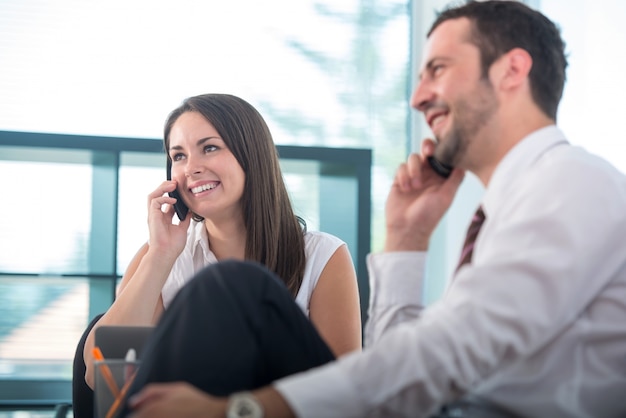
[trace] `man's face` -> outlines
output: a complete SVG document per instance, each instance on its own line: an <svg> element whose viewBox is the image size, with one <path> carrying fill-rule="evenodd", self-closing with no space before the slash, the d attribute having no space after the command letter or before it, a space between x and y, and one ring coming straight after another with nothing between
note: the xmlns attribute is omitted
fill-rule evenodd
<svg viewBox="0 0 626 418"><path fill-rule="evenodd" d="M467 156L469 147L474 143L479 146L484 127L492 118L498 107L498 101L490 81L482 76L480 61L480 50L470 42L470 21L464 18L444 21L430 36L426 45L420 76L420 82L413 95L411 102L412 107L422 112L438 143L434 156L444 163L467 169L472 163Z"/></svg>

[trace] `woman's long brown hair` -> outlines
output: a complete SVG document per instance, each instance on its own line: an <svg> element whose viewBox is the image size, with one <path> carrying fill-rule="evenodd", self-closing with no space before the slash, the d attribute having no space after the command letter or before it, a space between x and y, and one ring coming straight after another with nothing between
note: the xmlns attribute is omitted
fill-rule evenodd
<svg viewBox="0 0 626 418"><path fill-rule="evenodd" d="M215 128L237 160L245 173L245 184L241 202L246 232L246 244L245 255L246 259L262 263L281 278L291 293L295 297L302 283L305 265L304 233L306 229L305 222L294 214L287 190L282 175L277 151L268 127L259 112L250 104L238 97L225 94L205 94L188 98L168 116L164 131L164 142L166 153L169 148L169 134L174 123L184 112L199 112ZM194 219L203 220L195 214Z"/></svg>

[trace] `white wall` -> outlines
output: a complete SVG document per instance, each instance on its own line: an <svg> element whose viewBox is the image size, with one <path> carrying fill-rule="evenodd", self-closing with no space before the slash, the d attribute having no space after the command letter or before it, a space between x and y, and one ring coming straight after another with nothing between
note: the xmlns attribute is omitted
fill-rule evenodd
<svg viewBox="0 0 626 418"><path fill-rule="evenodd" d="M606 158L622 171L626 173L626 136L624 126L626 107L624 100L626 93L626 49L623 43L626 38L626 2L619 0L541 0L541 10L549 17L558 23L561 28L569 58L568 78L558 116L558 123L568 136L570 141Z"/></svg>

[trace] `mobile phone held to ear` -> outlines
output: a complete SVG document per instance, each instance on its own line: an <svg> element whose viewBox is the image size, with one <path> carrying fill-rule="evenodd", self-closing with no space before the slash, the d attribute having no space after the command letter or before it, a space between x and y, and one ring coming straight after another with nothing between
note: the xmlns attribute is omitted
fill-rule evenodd
<svg viewBox="0 0 626 418"><path fill-rule="evenodd" d="M434 156L428 156L427 159L432 169L439 175L444 178L448 178L453 170L453 167L443 163L435 158Z"/></svg>
<svg viewBox="0 0 626 418"><path fill-rule="evenodd" d="M172 191L174 192L169 192L168 195L173 198L177 200L174 205L174 209L177 216L181 221L185 219L189 210L187 206L184 203L177 190ZM168 157L167 162L167 180L171 180L171 162Z"/></svg>

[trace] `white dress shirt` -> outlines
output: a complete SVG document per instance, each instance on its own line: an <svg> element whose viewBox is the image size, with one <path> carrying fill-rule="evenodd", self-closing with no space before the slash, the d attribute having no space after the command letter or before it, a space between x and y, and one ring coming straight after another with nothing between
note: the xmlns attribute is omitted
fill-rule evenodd
<svg viewBox="0 0 626 418"><path fill-rule="evenodd" d="M368 256L371 286L370 316L366 328L366 348L314 371L301 373L276 382L275 386L301 418L395 416L419 417L431 415L443 404L462 396L479 397L523 417L626 417L626 177L603 160L567 143L562 133L554 125L532 133L507 154L495 170L482 203L487 218L477 240L472 262L458 271L442 299L425 309L420 306L425 253L386 253Z"/></svg>

